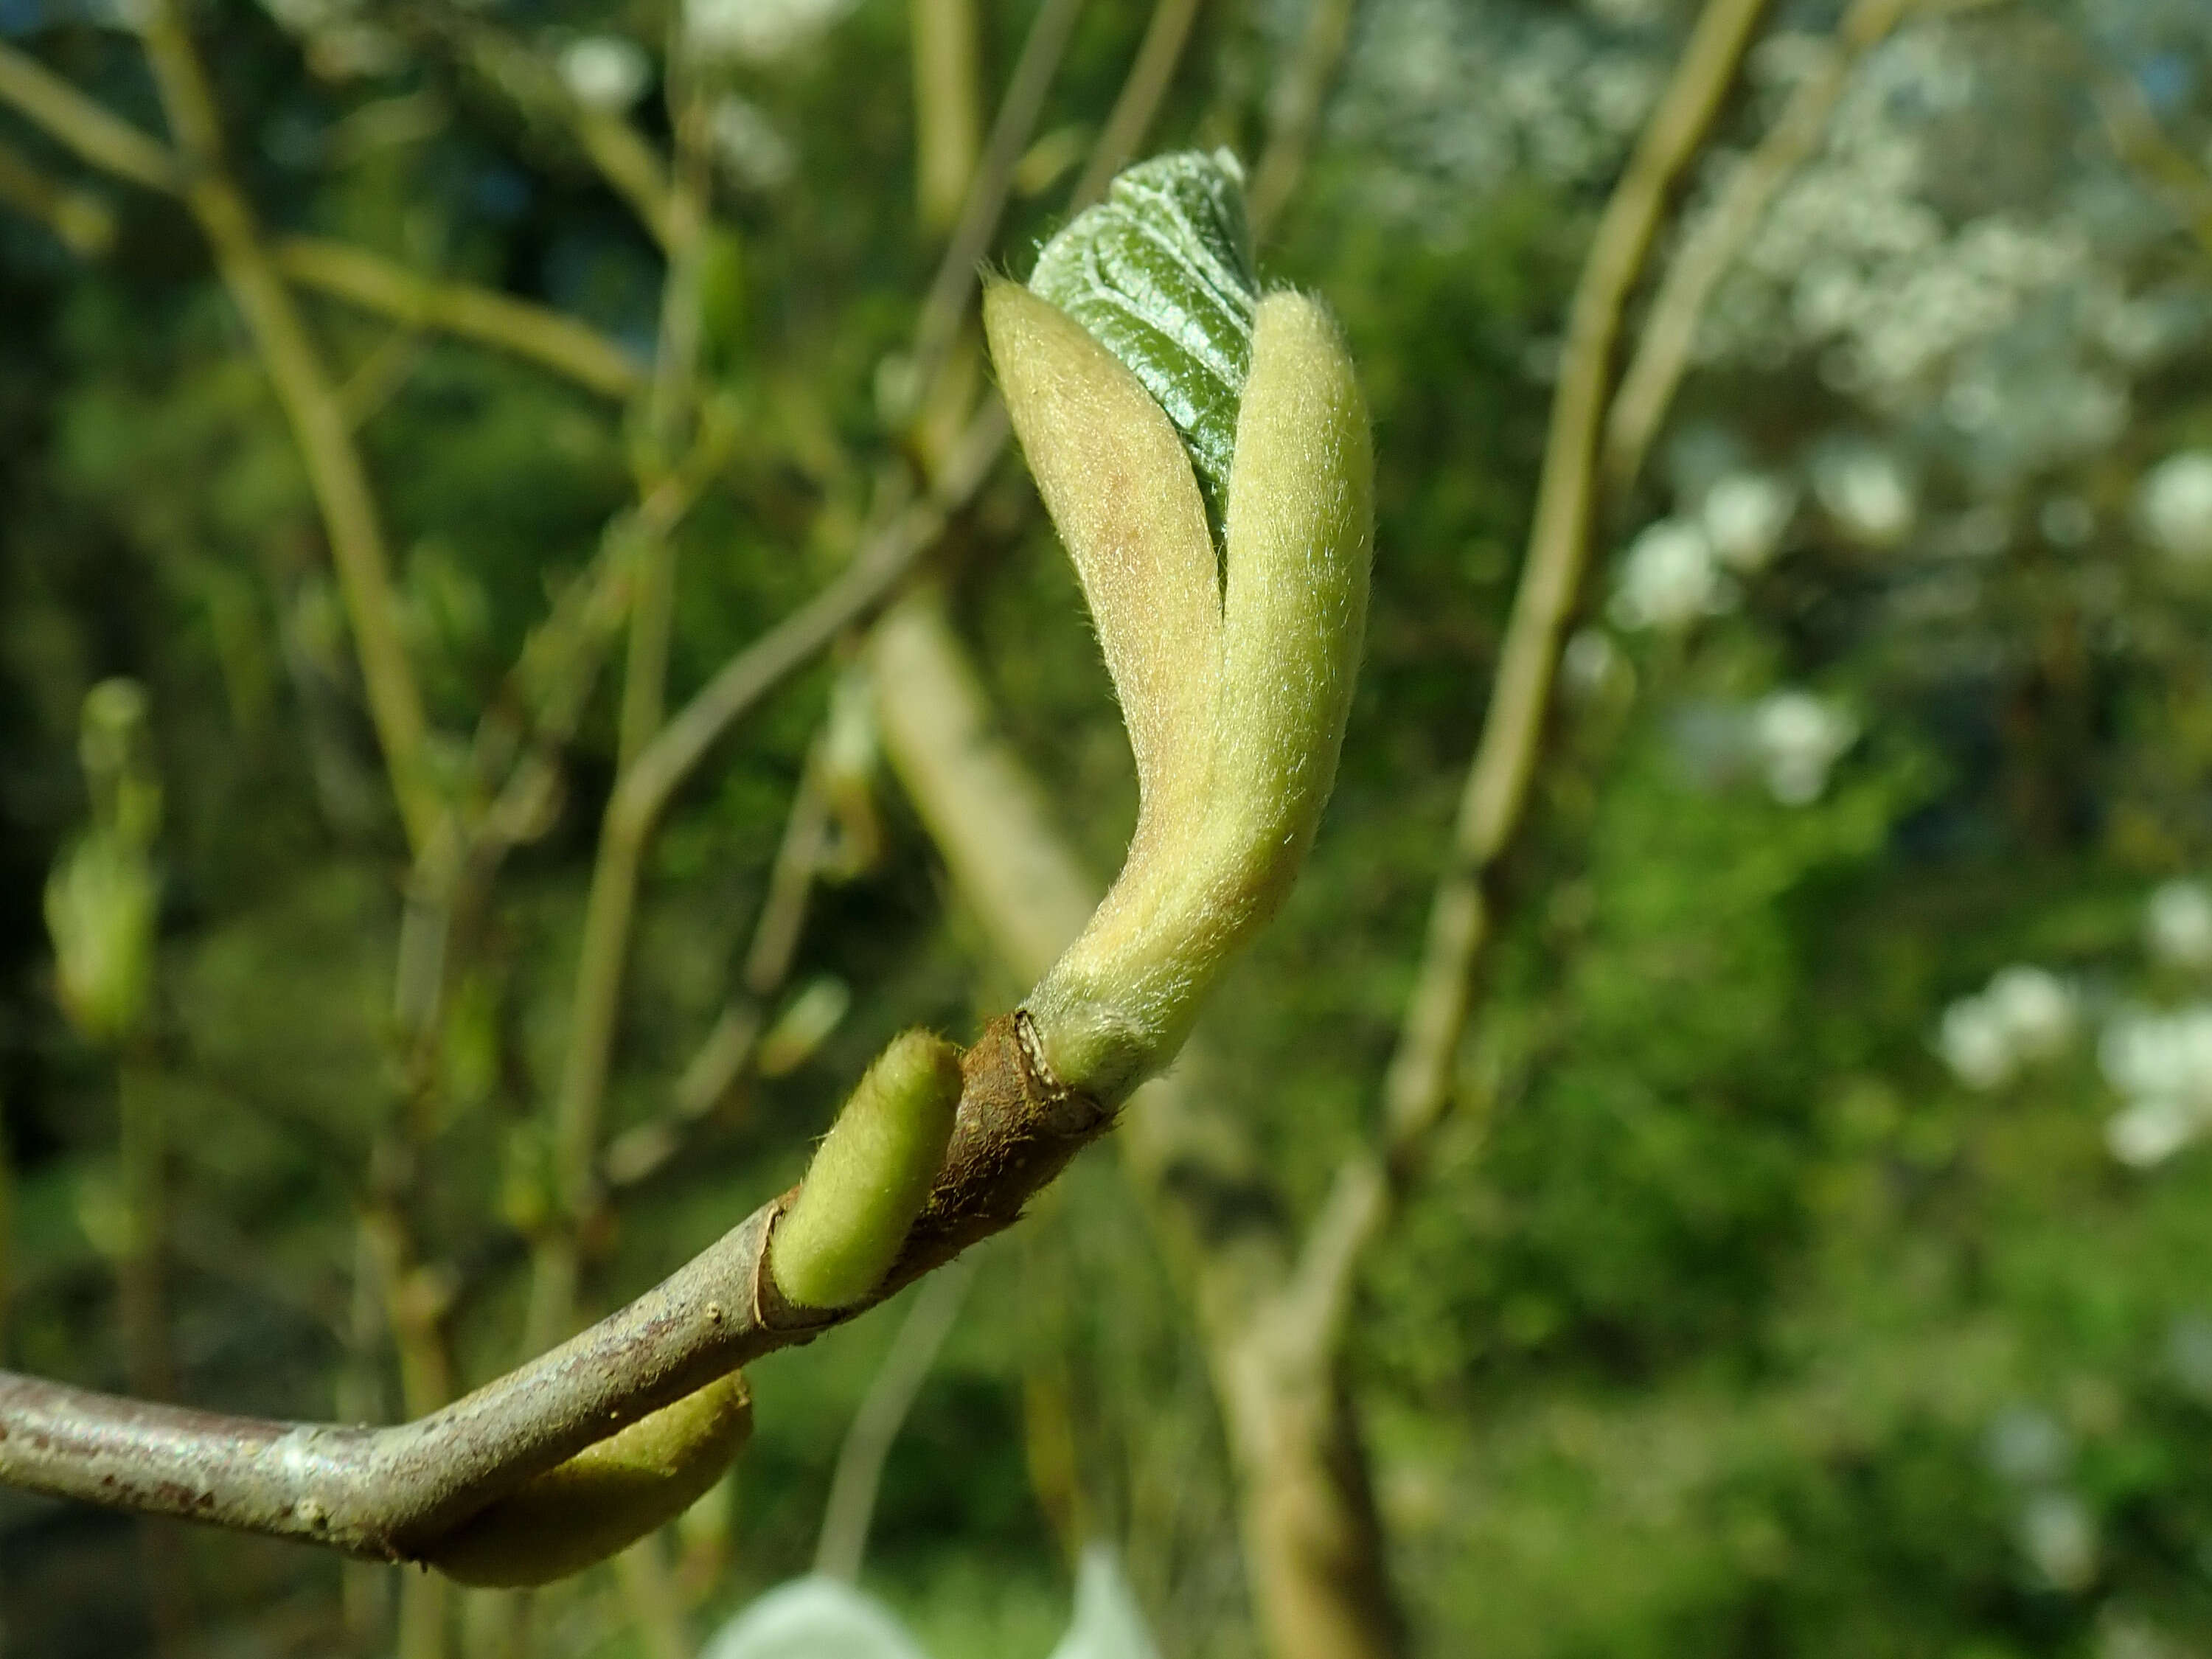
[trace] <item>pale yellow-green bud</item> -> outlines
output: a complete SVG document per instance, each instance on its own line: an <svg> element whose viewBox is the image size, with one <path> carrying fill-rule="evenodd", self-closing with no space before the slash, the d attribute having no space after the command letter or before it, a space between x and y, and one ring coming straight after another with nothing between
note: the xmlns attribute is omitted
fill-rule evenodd
<svg viewBox="0 0 2212 1659"><path fill-rule="evenodd" d="M97 1045L118 1043L137 1029L146 1010L151 989L157 884L143 849L112 831L96 830L73 844L56 864L45 889L45 917L56 956L58 990L64 1011L82 1037Z"/></svg>
<svg viewBox="0 0 2212 1659"><path fill-rule="evenodd" d="M1122 872L1082 935L1040 982L1026 1005L1059 1081L1114 1100L1174 1058L1218 968L1279 905L1304 855L1334 779L1364 628L1371 542L1371 459L1367 417L1347 352L1327 311L1305 295L1279 292L1259 302L1230 467L1221 577L1189 453L1165 415L1133 374L1065 313L1025 290L1000 283L986 297L986 325L1006 402L1045 502L1077 567L1131 736L1141 789L1139 821Z"/></svg>
<svg viewBox="0 0 2212 1659"><path fill-rule="evenodd" d="M796 1199L777 1223L770 1242L769 1267L777 1291L795 1305L828 1310L860 1304L878 1288L894 1262L942 1164L963 1086L957 1049L935 1035L916 1030L896 1037L869 1069L817 1150Z"/></svg>
<svg viewBox="0 0 2212 1659"><path fill-rule="evenodd" d="M150 847L159 830L161 809L161 788L150 757L147 694L137 681L119 676L99 682L88 691L81 710L79 755L93 802L94 825L141 848Z"/></svg>
<svg viewBox="0 0 2212 1659"><path fill-rule="evenodd" d="M743 1375L734 1373L641 1419L531 1480L465 1522L424 1553L424 1562L462 1584L513 1589L546 1583L607 1559L684 1512L721 1477L751 1432L751 1401Z"/></svg>

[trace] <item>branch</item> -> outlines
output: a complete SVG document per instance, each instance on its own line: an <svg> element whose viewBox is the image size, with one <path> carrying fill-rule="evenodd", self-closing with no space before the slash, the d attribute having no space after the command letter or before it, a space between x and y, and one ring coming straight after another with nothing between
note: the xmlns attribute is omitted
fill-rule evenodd
<svg viewBox="0 0 2212 1659"><path fill-rule="evenodd" d="M641 389L645 377L630 354L586 325L556 312L471 284L428 278L368 250L328 240L295 237L276 245L272 252L276 264L289 279L416 328L434 329L530 360L610 398L625 400Z"/></svg>
<svg viewBox="0 0 2212 1659"><path fill-rule="evenodd" d="M917 317L910 384L914 404L921 404L959 327L977 284L979 268L1005 210L1017 161L1026 149L1083 4L1083 0L1043 0L1032 21L996 115L981 159L970 176L957 220Z"/></svg>
<svg viewBox="0 0 2212 1659"><path fill-rule="evenodd" d="M1603 484L1607 492L1618 497L1634 482L1683 376L1700 323L1716 288L1754 232L1781 185L1800 167L1826 132L1835 106L1859 62L1893 30L1916 0L1855 0L1828 46L1824 62L1800 83L1765 138L1731 174L1711 210L1691 228L1659 286L1606 421Z"/></svg>
<svg viewBox="0 0 2212 1659"><path fill-rule="evenodd" d="M850 1583L858 1581L886 1458L961 1310L973 1279L973 1264L964 1260L933 1278L916 1296L848 1429L836 1464L815 1555L814 1572Z"/></svg>
<svg viewBox="0 0 2212 1659"><path fill-rule="evenodd" d="M1304 173L1327 91L1336 74L1350 39L1358 0L1312 0L1305 29L1271 100L1269 139L1255 168L1249 209L1255 238L1264 236L1290 198Z"/></svg>
<svg viewBox="0 0 2212 1659"><path fill-rule="evenodd" d="M98 196L52 180L10 145L0 142L0 205L5 205L46 226L62 243L80 258L91 258L104 254L114 241L113 213Z"/></svg>
<svg viewBox="0 0 2212 1659"><path fill-rule="evenodd" d="M25 52L0 41L0 99L93 165L115 175L164 193L177 193L182 189L182 171L175 156L157 140L117 117Z"/></svg>
<svg viewBox="0 0 2212 1659"><path fill-rule="evenodd" d="M1113 1121L1104 1108L1048 1084L1030 1061L1019 1015L996 1020L962 1059L963 1087L952 1139L930 1199L886 1280L866 1301L837 1311L792 1309L776 1292L766 1255L772 1229L797 1192L772 1200L654 1289L568 1342L445 1408L396 1427L374 1429L237 1417L109 1395L0 1371L0 1483L95 1504L317 1543L368 1559L422 1560L459 1524L532 1477L744 1365L842 1323L1018 1218L1026 1200Z"/></svg>
<svg viewBox="0 0 2212 1659"><path fill-rule="evenodd" d="M531 47L494 27L471 20L447 15L428 26L447 36L488 80L499 88L526 119L550 122L566 129L612 190L627 202L655 241L667 249L677 238L667 162L623 116L591 107L574 96L553 67Z"/></svg>
<svg viewBox="0 0 2212 1659"><path fill-rule="evenodd" d="M534 1352L566 1331L573 1322L584 1224L596 1202L601 1116L645 836L624 834L611 811L602 828L588 888L567 1050L550 1115L558 1206L536 1249L525 1352ZM707 225L709 188L706 106L687 73L672 80L670 101L678 143L674 187L668 192L664 240L668 257L653 374L645 414L650 461L659 465L696 414L701 248ZM662 726L673 623L677 544L668 530L649 526L638 540L625 673L618 718L617 793ZM681 64L680 35L671 61Z"/></svg>
<svg viewBox="0 0 2212 1659"><path fill-rule="evenodd" d="M2168 199L2191 234L2208 252L2212 252L2212 174L2166 134L2133 82L2107 72L2099 77L2096 91L2097 106L2110 142L2117 155L2154 182Z"/></svg>
<svg viewBox="0 0 2212 1659"><path fill-rule="evenodd" d="M1474 969L1492 930L1492 883L1522 822L1547 714L1555 668L1587 563L1595 501L1596 453L1613 356L1626 302L1644 265L1670 195L1704 141L1732 83L1765 0L1708 0L1674 71L1601 216L1574 295L1528 545L1476 752L1464 787L1448 860L1433 901L1425 952L1384 1086L1385 1160L1395 1176L1403 1175L1449 1104L1451 1062L1467 1018Z"/></svg>
<svg viewBox="0 0 2212 1659"><path fill-rule="evenodd" d="M165 110L191 173L184 195L213 248L219 270L254 340L298 445L322 516L347 607L372 719L410 843L418 849L429 844L443 811L423 757L428 727L421 696L400 635L390 579L390 562L371 489L331 379L263 243L249 206L224 167L216 100L172 0L147 0L143 39Z"/></svg>
<svg viewBox="0 0 2212 1659"><path fill-rule="evenodd" d="M1121 88L1068 201L1072 214L1101 198L1114 177L1133 159L1150 129L1179 64L1200 0L1158 0Z"/></svg>

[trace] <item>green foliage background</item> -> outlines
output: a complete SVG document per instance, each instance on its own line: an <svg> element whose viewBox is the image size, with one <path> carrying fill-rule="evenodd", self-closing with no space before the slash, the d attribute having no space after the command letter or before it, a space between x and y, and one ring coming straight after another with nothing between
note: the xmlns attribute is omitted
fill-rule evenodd
<svg viewBox="0 0 2212 1659"><path fill-rule="evenodd" d="M1928 501L1923 534L1871 554L1810 507L1742 606L1675 637L1621 634L1610 674L1571 694L1511 874L1511 918L1462 1064L1464 1103L1363 1288L1353 1373L1416 1650L1494 1658L2106 1659L2212 1653L2212 1152L2199 1146L2147 1172L2105 1148L2113 1097L2091 1043L1988 1091L1956 1082L1933 1051L1948 1001L2015 960L2040 963L2109 1002L2201 995L2187 973L2148 962L2138 942L2143 896L2160 879L2203 870L2212 761L2212 589L2132 538L2127 492L2149 464L2212 433L2212 342L2201 331L2136 388L2130 423L2092 452L1993 485L1906 408L1886 434L1912 458ZM15 1178L0 1358L21 1369L120 1386L112 1273L117 1067L70 1034L55 998L39 905L46 869L87 815L76 734L85 690L108 674L149 687L166 815L157 1015L125 1085L153 1091L173 1126L173 1332L186 1398L322 1418L358 1316L349 1285L371 1146L404 1105L390 1000L404 856L296 453L195 231L174 204L117 192L112 256L76 262L46 231L0 215L0 1103ZM1516 164L1481 190L1346 114L1325 128L1305 186L1262 264L1328 296L1344 318L1375 410L1382 509L1367 665L1343 771L1310 872L1208 1017L1221 1090L1259 1127L1285 1190L1303 1207L1370 1125L1516 569L1564 307L1612 158L1586 176ZM1120 1541L1170 1655L1252 1654L1226 1471L1202 1355L1110 1153L1096 1153L984 1255L981 1282L890 1462L868 1574L945 1656L1042 1654L1062 1620L1071 1552L1085 1534ZM878 365L903 343L936 252L915 225L905 11L867 0L814 46L744 88L790 136L797 175L772 190L730 186L708 362L742 412L744 441L681 539L677 697L815 590L848 556L883 441ZM198 18L249 181L273 226L335 235L576 313L635 349L648 345L659 274L619 204L556 137L528 128L429 48L388 76L319 78L263 12L220 3ZM362 433L401 566L409 644L441 730L461 733L629 495L622 421L602 403L495 355L309 301L315 324L349 368L405 353ZM557 827L516 855L459 1005L413 1179L418 1224L462 1371L480 1378L512 1362L521 1321L523 1224L544 1202L541 1109L557 1069L591 842L612 770L612 713L602 696L576 744ZM824 889L792 982L832 975L852 991L849 1014L786 1074L752 1078L597 1242L592 1294L637 1290L792 1178L842 1092L888 1036L910 1023L961 1034L1021 990L991 963L887 778L883 857ZM612 1088L612 1127L657 1110L726 996L836 664L800 676L716 753L654 844ZM1050 785L1066 826L1103 872L1133 815L1134 784L1080 603L1018 470L1006 465L937 559L1010 733ZM896 1311L778 1358L756 1375L759 1432L702 1524L708 1610L739 1603L809 1560L838 1440L895 1329ZM53 1658L139 1650L135 1541L118 1519L0 1493L0 1651ZM337 1563L281 1546L191 1534L185 1541L201 1623L195 1654L336 1651L342 1642ZM1255 151L1298 8L1209 6L1157 137ZM1807 683L1855 711L1864 734L1805 805L1782 805L1753 775L1698 758L1701 715ZM1774 465L1870 418L1815 374L1811 352L1692 374L1677 427L1726 428ZM149 83L128 36L76 12L0 6L0 32L157 131ZM1095 128L1143 22L1133 8L1093 6L1042 125ZM1665 9L1484 13L1503 28L1570 22L1665 62L1683 21ZM2171 226L2136 246L2128 280L2212 309L2212 257ZM1996 501L2013 515L1963 604L1911 602L1960 568L1934 526ZM2160 107L2199 148L2209 130L2202 27L2193 42L2141 9L2087 9L2180 56L2192 91ZM586 1580L544 1651L637 1651L609 1574ZM619 28L653 40L654 9L536 4L498 14L520 28ZM1019 198L994 252L1016 270L1053 224L1064 180ZM2071 186L2032 157L1975 186L2044 204ZM2028 76L2027 22L1994 8L1980 46ZM2088 1559L2055 1579L2033 1529L2071 1516ZM2054 494L2093 505L2087 546L2033 528ZM985 6L988 65L1002 76L1027 8ZM1605 553L1665 508L1662 478L1607 527ZM402 98L436 118L392 143L372 113ZM379 1411L399 1409L388 1354L374 1354ZM1778 28L1825 28L1832 9L1790 11Z"/></svg>

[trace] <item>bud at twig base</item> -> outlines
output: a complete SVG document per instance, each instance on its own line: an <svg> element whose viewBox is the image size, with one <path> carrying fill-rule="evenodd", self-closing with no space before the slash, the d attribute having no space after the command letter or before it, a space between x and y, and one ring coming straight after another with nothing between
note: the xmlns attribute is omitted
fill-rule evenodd
<svg viewBox="0 0 2212 1659"><path fill-rule="evenodd" d="M866 1073L817 1152L796 1199L777 1223L769 1244L769 1267L777 1291L798 1306L833 1310L863 1302L883 1281L927 1200L945 1156L963 1085L957 1049L933 1034L916 1030L896 1037Z"/></svg>
<svg viewBox="0 0 2212 1659"><path fill-rule="evenodd" d="M734 1373L641 1419L526 1483L465 1522L424 1553L424 1562L459 1583L484 1588L517 1588L547 1583L604 1560L678 1516L706 1492L726 1469L751 1432L751 1401L743 1374Z"/></svg>

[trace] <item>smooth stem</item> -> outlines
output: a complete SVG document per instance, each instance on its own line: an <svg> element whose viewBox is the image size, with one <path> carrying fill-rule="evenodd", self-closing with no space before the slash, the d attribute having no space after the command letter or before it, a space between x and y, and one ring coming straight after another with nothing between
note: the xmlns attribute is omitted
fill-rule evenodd
<svg viewBox="0 0 2212 1659"><path fill-rule="evenodd" d="M288 279L413 328L437 330L538 363L602 396L624 400L643 383L638 365L626 350L579 320L471 283L429 278L367 249L323 239L292 238L275 245L272 258Z"/></svg>
<svg viewBox="0 0 2212 1659"><path fill-rule="evenodd" d="M953 222L975 170L980 143L981 101L978 26L975 0L911 0L910 16L915 106L917 211L925 230L941 231Z"/></svg>
<svg viewBox="0 0 2212 1659"><path fill-rule="evenodd" d="M691 1659L696 1650L686 1630L682 1602L667 1559L661 1532L653 1532L617 1556L615 1564L631 1621L640 1635L648 1659Z"/></svg>
<svg viewBox="0 0 2212 1659"><path fill-rule="evenodd" d="M14 1170L5 1120L5 1097L0 1097L0 1365L7 1361L9 1344L9 1321L14 1289L13 1259Z"/></svg>
<svg viewBox="0 0 2212 1659"><path fill-rule="evenodd" d="M1559 652L1580 592L1595 511L1599 439L1622 316L1674 188L1718 114L1766 0L1708 0L1668 86L1603 211L1574 295L1528 544L1474 757L1466 780L1446 867L1436 890L1421 964L1382 1091L1393 1164L1402 1168L1449 1103L1453 1058L1466 1023L1476 964L1492 932L1490 880L1522 821L1547 720Z"/></svg>
<svg viewBox="0 0 2212 1659"><path fill-rule="evenodd" d="M134 1393L147 1399L167 1400L175 1393L166 1298L167 1177L167 1136L158 1081L142 1056L125 1054L118 1065L118 1152L125 1232L117 1268L120 1323L125 1370ZM141 1522L139 1543L145 1577L144 1589L159 1653L173 1653L191 1625L183 1564L173 1529L155 1520Z"/></svg>
<svg viewBox="0 0 2212 1659"><path fill-rule="evenodd" d="M841 1447L826 1504L814 1563L816 1573L851 1583L858 1581L884 1466L890 1451L954 1325L974 1277L973 1260L963 1258L933 1276L916 1291L909 1310L867 1391Z"/></svg>
<svg viewBox="0 0 2212 1659"><path fill-rule="evenodd" d="M331 376L259 235L252 210L225 168L215 98L173 0L146 0L143 40L161 101L189 171L185 197L209 240L224 284L241 313L300 449L325 530L349 617L371 716L410 843L418 850L430 841L442 810L425 761L427 724L422 698L401 638L385 539L371 487Z"/></svg>
<svg viewBox="0 0 2212 1659"><path fill-rule="evenodd" d="M584 1230L599 1200L598 1170L604 1099L611 1062L642 854L653 819L631 810L626 785L665 723L667 671L673 632L676 550L672 523L647 509L664 494L658 478L642 488L643 504L633 521L633 598L618 729L617 787L604 818L588 893L571 1011L569 1042L551 1117L556 1211L537 1249L525 1350L532 1353L569 1333L574 1321ZM695 416L700 329L700 256L708 217L708 107L688 75L678 70L670 93L678 149L663 231L668 257L656 362L646 410L652 465L663 469ZM678 39L670 61L684 58Z"/></svg>
<svg viewBox="0 0 2212 1659"><path fill-rule="evenodd" d="M1759 227L1771 202L1826 132L1834 107L1863 57L1893 29L1915 0L1854 0L1829 44L1826 60L1797 86L1771 129L1747 158L1732 170L1713 207L1690 226L1657 288L1606 419L1604 489L1616 499L1626 494L1638 476L1687 367L1698 330L1716 289Z"/></svg>
<svg viewBox="0 0 2212 1659"><path fill-rule="evenodd" d="M580 1229L598 1201L596 1170L600 1110L610 1062L634 908L645 825L623 813L620 790L605 818L588 890L571 1011L568 1045L552 1120L556 1213L537 1246L525 1350L534 1354L566 1334L574 1313L580 1264Z"/></svg>

